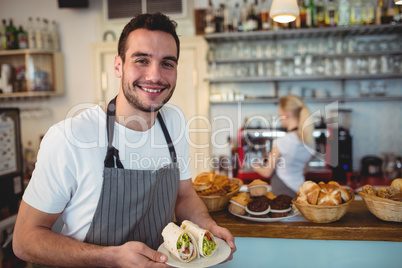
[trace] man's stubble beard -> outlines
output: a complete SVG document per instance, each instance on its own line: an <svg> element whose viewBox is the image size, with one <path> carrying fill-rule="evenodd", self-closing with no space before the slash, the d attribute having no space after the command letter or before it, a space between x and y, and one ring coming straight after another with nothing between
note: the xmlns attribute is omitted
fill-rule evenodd
<svg viewBox="0 0 402 268"><path fill-rule="evenodd" d="M146 112L155 112L160 110L163 106L165 104L169 101L173 94L175 89L175 87L173 87L170 93L162 102L163 103L151 105L151 107L146 107L135 95L135 81L132 86L125 80L125 77L123 73L122 78L122 85L123 93L125 97L132 107L141 111Z"/></svg>

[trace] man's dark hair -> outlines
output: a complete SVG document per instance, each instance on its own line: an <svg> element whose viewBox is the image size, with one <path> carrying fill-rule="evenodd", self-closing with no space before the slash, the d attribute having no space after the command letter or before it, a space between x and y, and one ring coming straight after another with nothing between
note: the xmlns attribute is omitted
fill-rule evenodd
<svg viewBox="0 0 402 268"><path fill-rule="evenodd" d="M125 55L127 48L126 44L128 35L133 31L137 29L145 29L153 31L157 30L165 32L171 34L174 38L176 43L177 49L177 59L179 58L180 46L180 42L176 32L177 23L165 15L159 12L151 14L142 14L138 15L131 20L124 28L120 36L118 46L118 54L121 58L124 63L125 61Z"/></svg>

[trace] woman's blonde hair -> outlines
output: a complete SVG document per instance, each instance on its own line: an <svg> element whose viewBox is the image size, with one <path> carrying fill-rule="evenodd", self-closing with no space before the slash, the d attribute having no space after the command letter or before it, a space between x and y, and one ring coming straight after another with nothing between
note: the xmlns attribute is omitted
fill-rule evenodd
<svg viewBox="0 0 402 268"><path fill-rule="evenodd" d="M312 134L314 129L314 126L311 118L310 117L310 111L301 98L295 95L288 95L280 98L279 103L280 108L287 112L291 112L293 116L299 119L299 123L297 133L300 140L309 146L313 148L315 142Z"/></svg>

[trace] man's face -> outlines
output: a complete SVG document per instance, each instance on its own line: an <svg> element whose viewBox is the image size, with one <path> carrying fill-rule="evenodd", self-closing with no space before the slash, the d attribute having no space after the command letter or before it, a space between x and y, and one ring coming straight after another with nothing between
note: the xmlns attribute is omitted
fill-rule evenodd
<svg viewBox="0 0 402 268"><path fill-rule="evenodd" d="M129 34L127 41L127 50L125 54L126 59L123 65L120 57L116 57L115 62L115 70L116 76L122 78L121 85L121 89L129 103L136 109L146 112L157 111L170 99L175 89L177 77L177 48L176 43L172 35L162 31L151 31L143 29L137 29Z"/></svg>

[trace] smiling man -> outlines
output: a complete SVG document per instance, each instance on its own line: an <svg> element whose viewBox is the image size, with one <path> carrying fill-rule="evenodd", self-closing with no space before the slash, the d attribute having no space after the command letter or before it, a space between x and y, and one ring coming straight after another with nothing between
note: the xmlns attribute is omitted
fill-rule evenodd
<svg viewBox="0 0 402 268"><path fill-rule="evenodd" d="M51 127L42 142L36 166L20 207L15 228L13 246L16 256L27 261L51 266L132 267L166 267L167 256L155 250L163 243L161 231L176 216L177 221L189 220L225 240L232 249L232 254L236 250L233 237L227 229L220 227L212 220L204 204L197 195L193 187L189 167L181 159L189 160L188 132L182 111L176 107L165 105L173 94L176 84L179 53L179 40L175 30L177 24L161 13L138 15L126 25L120 37L114 65L115 75L121 79L119 94L105 106L95 106L72 118L67 119ZM52 226L61 215L64 224L60 234L51 231ZM150 165L142 166L143 161L130 161L133 155L138 155ZM78 146L84 144L94 144L98 146Z"/></svg>

